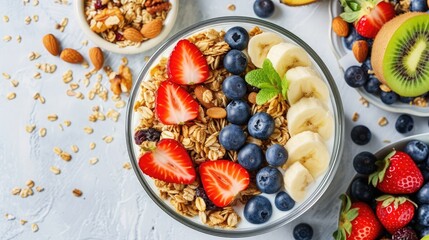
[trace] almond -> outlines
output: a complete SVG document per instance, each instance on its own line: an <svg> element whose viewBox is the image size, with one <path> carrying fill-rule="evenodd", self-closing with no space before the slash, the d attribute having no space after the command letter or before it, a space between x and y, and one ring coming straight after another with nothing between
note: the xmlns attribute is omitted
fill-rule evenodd
<svg viewBox="0 0 429 240"><path fill-rule="evenodd" d="M73 49L69 48L65 48L61 53L60 58L66 62L75 64L76 63L81 63L83 62L83 58L81 54L77 51Z"/></svg>
<svg viewBox="0 0 429 240"><path fill-rule="evenodd" d="M349 27L348 23L343 20L339 15L332 20L332 28L335 33L339 36L342 37L346 37L349 33Z"/></svg>
<svg viewBox="0 0 429 240"><path fill-rule="evenodd" d="M225 109L220 107L214 107L207 109L207 110L206 114L210 117L214 119L221 119L226 117L227 113Z"/></svg>
<svg viewBox="0 0 429 240"><path fill-rule="evenodd" d="M144 38L154 38L159 35L163 27L163 21L160 19L155 19L143 25L141 32Z"/></svg>
<svg viewBox="0 0 429 240"><path fill-rule="evenodd" d="M210 91L211 93L211 90L210 90L205 87L201 85L198 85L194 90L195 95L198 100L204 107L208 109L214 107L214 104L206 100L205 101L204 95L207 94L206 91Z"/></svg>
<svg viewBox="0 0 429 240"><path fill-rule="evenodd" d="M365 61L368 55L368 43L364 40L357 40L359 41L355 41L352 46L352 51L356 59L359 63L361 63Z"/></svg>
<svg viewBox="0 0 429 240"><path fill-rule="evenodd" d="M139 42L143 41L144 37L143 36L137 29L133 28L127 28L123 33L124 38L133 42Z"/></svg>
<svg viewBox="0 0 429 240"><path fill-rule="evenodd" d="M59 47L58 41L57 40L53 34L46 34L43 38L42 40L43 44L48 52L55 56L58 56L60 52Z"/></svg>
<svg viewBox="0 0 429 240"><path fill-rule="evenodd" d="M100 70L103 66L104 62L104 58L102 50L98 47L94 47L90 49L89 50L89 57L96 70Z"/></svg>

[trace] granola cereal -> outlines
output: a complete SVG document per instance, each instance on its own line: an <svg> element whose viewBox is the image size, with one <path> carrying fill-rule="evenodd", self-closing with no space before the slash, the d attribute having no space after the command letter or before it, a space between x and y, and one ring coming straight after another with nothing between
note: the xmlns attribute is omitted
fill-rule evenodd
<svg viewBox="0 0 429 240"><path fill-rule="evenodd" d="M162 24L171 8L171 3L167 0L85 0L85 13L91 30L98 34L104 39L121 47L134 46L139 46L147 40L159 34L159 31L156 35L150 34L145 36L144 26L151 23L154 19L160 19ZM123 33L128 29L134 30L127 36Z"/></svg>

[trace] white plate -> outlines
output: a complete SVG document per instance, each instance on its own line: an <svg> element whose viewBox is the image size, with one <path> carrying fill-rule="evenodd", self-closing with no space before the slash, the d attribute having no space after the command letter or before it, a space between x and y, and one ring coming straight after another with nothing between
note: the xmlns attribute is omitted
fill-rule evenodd
<svg viewBox="0 0 429 240"><path fill-rule="evenodd" d="M410 105L405 103L397 102L393 104L389 105L384 104L377 95L371 94L366 92L364 88L356 88L360 95L366 99L372 104L383 110L396 113L406 113L412 115L425 117L429 116L429 107L421 107ZM330 32L329 34L332 46L333 51L338 61L340 68L344 71L349 67L355 65L362 65L357 62L352 52L345 47L343 43L342 38L336 35L332 30L332 22L331 20ZM342 13L342 8L340 4L339 0L332 0L329 8L331 17L332 19Z"/></svg>

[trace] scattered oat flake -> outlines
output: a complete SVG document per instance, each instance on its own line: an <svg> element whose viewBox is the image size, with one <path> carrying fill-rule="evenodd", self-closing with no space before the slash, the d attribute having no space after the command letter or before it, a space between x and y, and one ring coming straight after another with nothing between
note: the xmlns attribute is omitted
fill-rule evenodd
<svg viewBox="0 0 429 240"><path fill-rule="evenodd" d="M96 145L94 142L91 142L89 145L89 146L91 150L95 149Z"/></svg>
<svg viewBox="0 0 429 240"><path fill-rule="evenodd" d="M124 163L122 167L127 170L130 170L131 168L131 164L129 162L125 162L127 163Z"/></svg>
<svg viewBox="0 0 429 240"><path fill-rule="evenodd" d="M64 131L64 129L62 125L63 124L59 124L59 129L62 131Z"/></svg>
<svg viewBox="0 0 429 240"><path fill-rule="evenodd" d="M11 80L11 83L13 87L17 87L19 85L19 81L15 80Z"/></svg>
<svg viewBox="0 0 429 240"><path fill-rule="evenodd" d="M62 149L58 147L54 147L53 150L54 153L59 156L62 152Z"/></svg>
<svg viewBox="0 0 429 240"><path fill-rule="evenodd" d="M37 125L32 124L30 125L26 125L25 129L27 132L28 133L32 133L34 130L36 126Z"/></svg>
<svg viewBox="0 0 429 240"><path fill-rule="evenodd" d="M22 39L23 38L19 35L17 35L16 39L18 43L21 43Z"/></svg>
<svg viewBox="0 0 429 240"><path fill-rule="evenodd" d="M26 186L30 187L28 188L33 188L35 184L33 180L29 180L26 182Z"/></svg>
<svg viewBox="0 0 429 240"><path fill-rule="evenodd" d="M68 83L72 81L73 79L73 74L72 69L71 71L70 69L66 71L62 76L63 82L67 84Z"/></svg>
<svg viewBox="0 0 429 240"><path fill-rule="evenodd" d="M359 114L356 112L354 112L352 116L352 121L355 122L359 119Z"/></svg>
<svg viewBox="0 0 429 240"><path fill-rule="evenodd" d="M39 16L37 15L33 15L33 18L34 22L38 22L39 20Z"/></svg>
<svg viewBox="0 0 429 240"><path fill-rule="evenodd" d="M388 121L386 117L383 117L379 118L378 122L379 126L384 126L388 124Z"/></svg>
<svg viewBox="0 0 429 240"><path fill-rule="evenodd" d="M11 191L12 196L13 195L16 195L20 194L21 190L22 189L18 187L14 187Z"/></svg>
<svg viewBox="0 0 429 240"><path fill-rule="evenodd" d="M87 61L83 61L83 63L81 64L85 69L89 68L89 63Z"/></svg>
<svg viewBox="0 0 429 240"><path fill-rule="evenodd" d="M63 151L60 155L61 158L65 161L69 161L73 158L72 157L69 153Z"/></svg>
<svg viewBox="0 0 429 240"><path fill-rule="evenodd" d="M7 98L8 100L12 100L16 98L16 93L12 92L11 92L7 94Z"/></svg>
<svg viewBox="0 0 429 240"><path fill-rule="evenodd" d="M9 17L6 15L3 16L3 21L7 23L8 21L9 23Z"/></svg>
<svg viewBox="0 0 429 240"><path fill-rule="evenodd" d="M11 215L13 214L6 213L5 216L6 219L10 221L11 220L15 220L16 219L15 216Z"/></svg>
<svg viewBox="0 0 429 240"><path fill-rule="evenodd" d="M32 19L30 18L32 17L28 16L24 19L24 21L26 25L30 24Z"/></svg>
<svg viewBox="0 0 429 240"><path fill-rule="evenodd" d="M28 57L30 61L37 59L41 56L39 53L33 51L29 53Z"/></svg>
<svg viewBox="0 0 429 240"><path fill-rule="evenodd" d="M113 137L111 136L107 136L103 137L103 140L107 143L111 143L113 141Z"/></svg>
<svg viewBox="0 0 429 240"><path fill-rule="evenodd" d="M33 96L34 101L35 100L39 99L40 95L40 93L36 92Z"/></svg>
<svg viewBox="0 0 429 240"><path fill-rule="evenodd" d="M7 73L3 72L2 75L4 79L8 80L12 77Z"/></svg>
<svg viewBox="0 0 429 240"><path fill-rule="evenodd" d="M12 40L12 37L10 35L6 35L3 37L3 41L8 42Z"/></svg>
<svg viewBox="0 0 429 240"><path fill-rule="evenodd" d="M39 0L33 0L33 6L35 6L39 5Z"/></svg>
<svg viewBox="0 0 429 240"><path fill-rule="evenodd" d="M75 188L75 190L74 188L72 192L73 194L73 195L77 197L81 197L83 193L82 192L81 190Z"/></svg>
<svg viewBox="0 0 429 240"><path fill-rule="evenodd" d="M88 44L88 40L84 40L80 43L84 46L87 46Z"/></svg>
<svg viewBox="0 0 429 240"><path fill-rule="evenodd" d="M98 161L98 158L94 157L89 159L89 163L92 165L96 165L94 164L98 163L99 159Z"/></svg>
<svg viewBox="0 0 429 240"><path fill-rule="evenodd" d="M50 171L56 175L60 174L61 172L62 171L58 168L54 166L51 166L50 169Z"/></svg>
<svg viewBox="0 0 429 240"><path fill-rule="evenodd" d="M63 122L66 127L72 126L71 125L71 121L70 120L66 120Z"/></svg>
<svg viewBox="0 0 429 240"><path fill-rule="evenodd" d="M41 128L39 131L39 136L41 137L45 137L47 132L47 129L45 128Z"/></svg>
<svg viewBox="0 0 429 240"><path fill-rule="evenodd" d="M32 223L34 224L31 224L31 229L33 232L37 232L39 229L38 225L36 223Z"/></svg>
<svg viewBox="0 0 429 240"><path fill-rule="evenodd" d="M227 9L231 11L235 11L236 10L236 6L233 4L229 4L227 7Z"/></svg>
<svg viewBox="0 0 429 240"><path fill-rule="evenodd" d="M79 150L78 146L76 145L72 145L71 148L74 153L77 153Z"/></svg>
<svg viewBox="0 0 429 240"><path fill-rule="evenodd" d="M37 73L33 74L33 78L36 79L40 79L41 77L41 73L39 72L35 72Z"/></svg>
<svg viewBox="0 0 429 240"><path fill-rule="evenodd" d="M119 101L115 103L115 107L121 109L119 108L124 108L126 104L126 102L122 100L120 101Z"/></svg>
<svg viewBox="0 0 429 240"><path fill-rule="evenodd" d="M44 104L46 101L44 97L42 96L40 96L39 99L38 99L40 103Z"/></svg>
<svg viewBox="0 0 429 240"><path fill-rule="evenodd" d="M84 131L88 134L92 134L94 130L92 129L94 128L88 127L84 127Z"/></svg>
<svg viewBox="0 0 429 240"><path fill-rule="evenodd" d="M145 62L148 62L150 58L150 56L145 56L144 59Z"/></svg>
<svg viewBox="0 0 429 240"><path fill-rule="evenodd" d="M49 114L47 117L48 120L52 122L57 120L58 118L59 117L55 114Z"/></svg>
<svg viewBox="0 0 429 240"><path fill-rule="evenodd" d="M41 192L44 191L44 188L39 186L35 186L37 187L35 188L37 192Z"/></svg>
<svg viewBox="0 0 429 240"><path fill-rule="evenodd" d="M391 143L391 140L383 140L384 143Z"/></svg>
<svg viewBox="0 0 429 240"><path fill-rule="evenodd" d="M28 221L27 221L23 219L21 219L20 222L21 225L25 225Z"/></svg>
<svg viewBox="0 0 429 240"><path fill-rule="evenodd" d="M362 96L359 100L363 106L368 107L369 106L369 102L364 98Z"/></svg>

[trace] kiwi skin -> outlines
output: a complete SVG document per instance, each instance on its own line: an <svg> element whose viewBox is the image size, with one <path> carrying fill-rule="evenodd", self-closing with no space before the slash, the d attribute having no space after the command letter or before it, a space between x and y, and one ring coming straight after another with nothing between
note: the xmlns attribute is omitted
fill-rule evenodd
<svg viewBox="0 0 429 240"><path fill-rule="evenodd" d="M374 40L371 55L371 64L373 68L374 72L376 76L382 83L387 85L384 77L383 70L383 61L386 49L389 42L392 37L397 29L407 20L415 16L427 14L422 12L409 12L403 14L396 17L384 24L376 36Z"/></svg>

